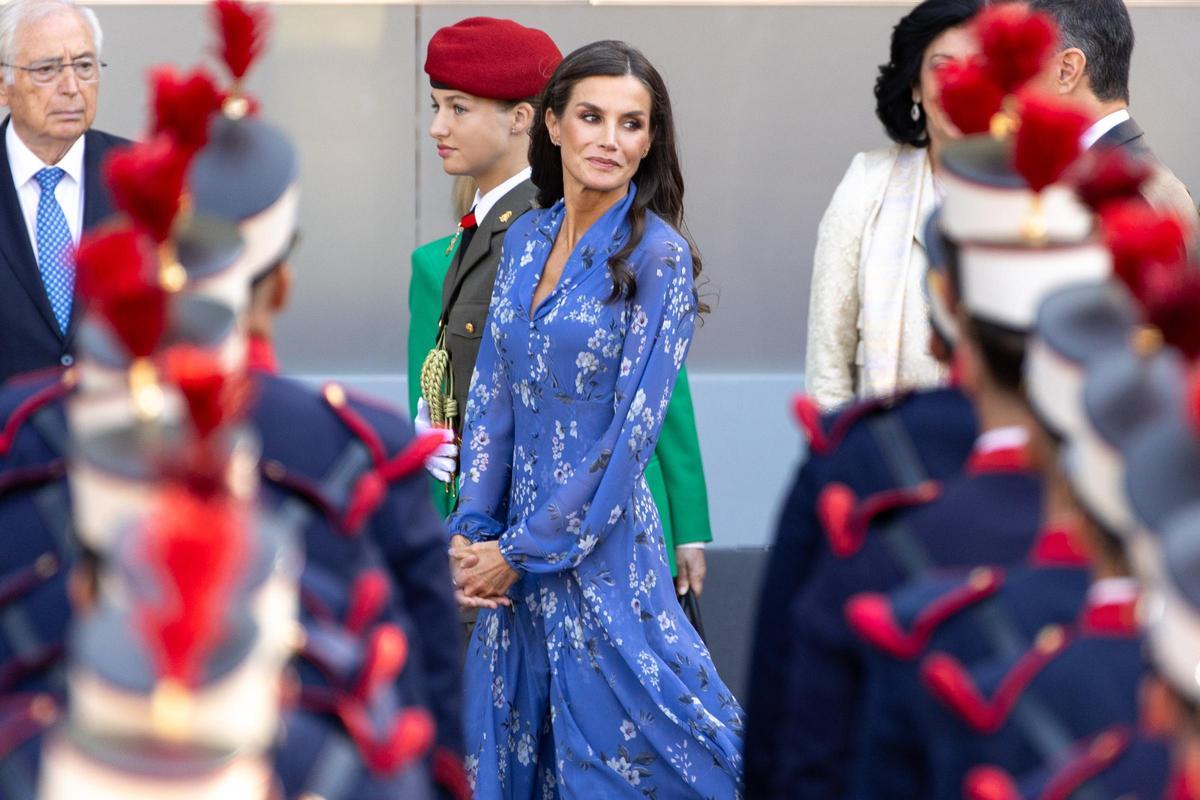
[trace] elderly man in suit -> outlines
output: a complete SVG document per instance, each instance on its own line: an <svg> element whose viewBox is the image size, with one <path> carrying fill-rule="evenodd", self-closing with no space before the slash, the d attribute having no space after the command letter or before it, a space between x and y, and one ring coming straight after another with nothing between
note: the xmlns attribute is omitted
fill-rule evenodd
<svg viewBox="0 0 1200 800"><path fill-rule="evenodd" d="M109 214L112 206L100 174L102 160L110 148L125 141L105 133L89 130L95 115L101 68L101 30L93 12L68 0L10 0L0 11L0 104L8 107L9 115L0 128L4 146L0 151L0 383L17 373L72 363L71 346L78 318L72 249L84 231Z"/></svg>

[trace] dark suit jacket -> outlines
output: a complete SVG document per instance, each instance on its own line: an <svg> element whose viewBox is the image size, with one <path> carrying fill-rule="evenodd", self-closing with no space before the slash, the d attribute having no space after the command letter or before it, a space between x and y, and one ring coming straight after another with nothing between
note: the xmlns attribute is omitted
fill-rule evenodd
<svg viewBox="0 0 1200 800"><path fill-rule="evenodd" d="M3 141L9 122L7 118L0 126L0 383L19 373L73 363L72 344L81 314L81 301L76 297L69 326L65 335L60 331L48 299L25 224ZM109 215L113 209L111 198L101 175L101 165L110 148L129 143L124 139L94 129L85 133L83 229L87 230Z"/></svg>
<svg viewBox="0 0 1200 800"><path fill-rule="evenodd" d="M1161 211L1174 213L1184 222L1194 239L1200 231L1200 223L1195 202L1184 184L1171 170L1159 161L1148 145L1144 132L1133 118L1119 124L1100 137L1093 146L1099 148L1122 148L1127 154L1146 160L1152 167L1152 175L1142 188L1142 194L1150 205Z"/></svg>
<svg viewBox="0 0 1200 800"><path fill-rule="evenodd" d="M536 187L527 180L512 189L497 202L480 225L464 252L455 255L443 285L442 306L447 328L446 347L450 355L454 382L454 396L458 404L457 430L461 431L466 412L467 394L478 353L493 289L504 237L509 227L523 214L532 208L536 195Z"/></svg>

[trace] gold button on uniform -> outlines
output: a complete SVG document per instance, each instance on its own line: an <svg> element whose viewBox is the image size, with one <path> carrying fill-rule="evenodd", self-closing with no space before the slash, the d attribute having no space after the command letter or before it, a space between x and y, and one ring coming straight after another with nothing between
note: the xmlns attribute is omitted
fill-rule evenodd
<svg viewBox="0 0 1200 800"><path fill-rule="evenodd" d="M468 334L472 334L475 330L473 323L467 322L465 325L465 330Z"/></svg>

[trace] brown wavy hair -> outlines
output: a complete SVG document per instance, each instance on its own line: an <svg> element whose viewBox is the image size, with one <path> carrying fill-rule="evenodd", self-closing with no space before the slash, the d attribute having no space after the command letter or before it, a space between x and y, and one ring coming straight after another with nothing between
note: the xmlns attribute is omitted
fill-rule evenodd
<svg viewBox="0 0 1200 800"><path fill-rule="evenodd" d="M686 241L691 251L694 281L700 276L703 261L684 223L684 184L677 151L672 109L666 86L660 74L639 50L624 42L606 39L586 45L567 55L557 68L537 99L529 153L533 182L538 189L537 200L541 207L548 208L564 196L563 166L560 149L552 143L545 119L546 109L561 119L564 115L575 85L586 78L600 76L632 76L644 85L651 97L650 121L651 145L649 153L640 163L633 179L637 186L637 192L629 212L631 234L624 247L610 257L608 266L613 283L610 301L636 294L636 280L627 260L644 237L647 210L652 211L673 227ZM703 313L709 308L696 297L697 309Z"/></svg>

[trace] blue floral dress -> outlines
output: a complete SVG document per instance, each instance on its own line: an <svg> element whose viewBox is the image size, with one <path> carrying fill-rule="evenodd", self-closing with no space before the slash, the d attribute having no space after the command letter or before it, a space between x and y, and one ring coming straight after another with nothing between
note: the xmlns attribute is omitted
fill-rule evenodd
<svg viewBox="0 0 1200 800"><path fill-rule="evenodd" d="M660 520L643 475L692 336L695 311L690 250L680 235L658 217L648 213L643 240L627 261L638 282L635 297L608 302L612 284L606 261L630 236L627 215L637 187L588 229L566 263L557 287L531 314L531 300L564 217L564 204L524 214L507 234L465 417L461 501L448 522L450 531L477 541L498 540L501 552L521 577L509 592L514 606L479 613L465 668L468 771L478 798L730 798L737 798L743 714L676 600L664 550Z"/></svg>

